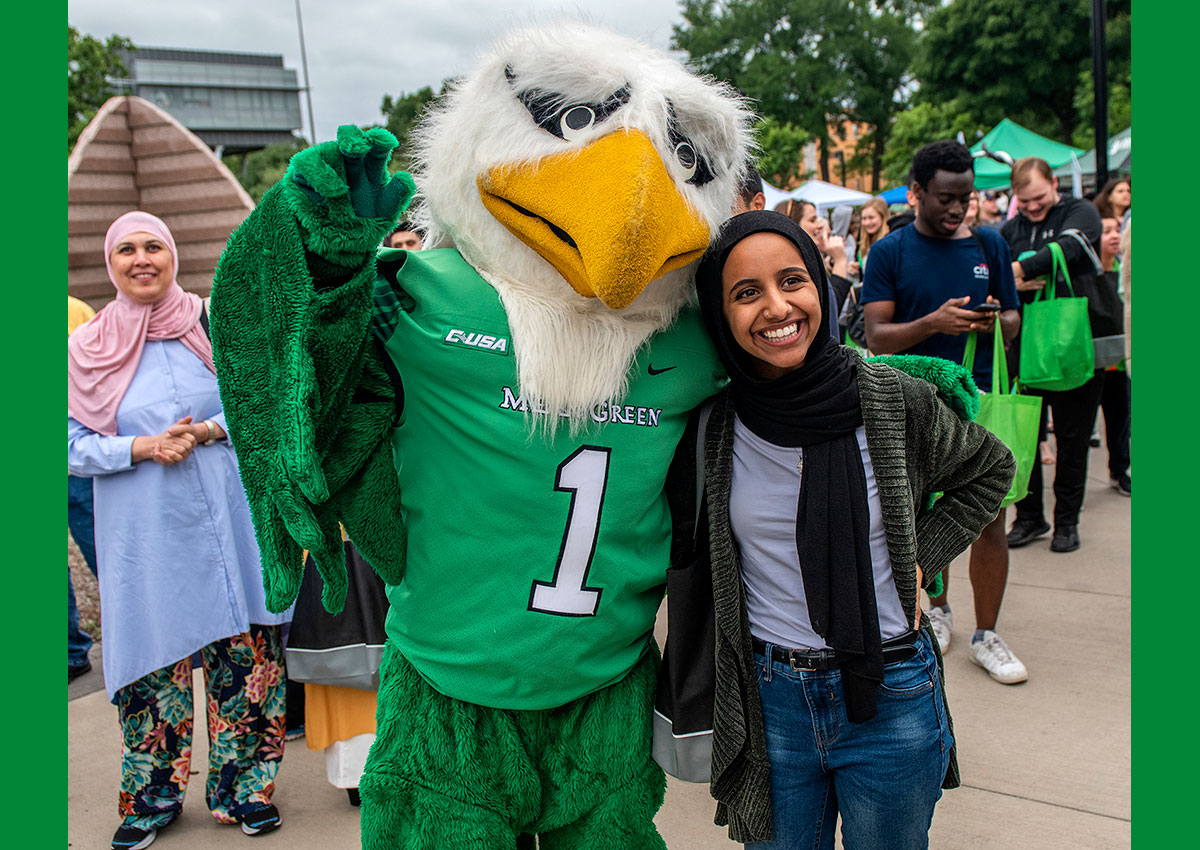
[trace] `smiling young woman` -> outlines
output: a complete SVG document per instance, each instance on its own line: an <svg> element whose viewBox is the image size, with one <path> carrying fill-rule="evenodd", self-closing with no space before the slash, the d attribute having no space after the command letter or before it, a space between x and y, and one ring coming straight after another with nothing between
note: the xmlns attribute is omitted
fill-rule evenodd
<svg viewBox="0 0 1200 850"><path fill-rule="evenodd" d="M727 221L697 268L697 286L704 322L731 383L714 403L707 427L704 480L717 635L712 786L718 802L717 823L730 823L731 835L752 848L831 848L840 811L845 846L863 850L925 849L933 810L943 788L958 785L954 746L930 624L918 607L918 594L995 516L1015 469L1009 450L980 426L960 419L928 383L860 357L830 338L827 277L817 246L795 222L774 212L754 211ZM931 492L946 490L931 510L923 510ZM828 728L841 729L834 741L821 733Z"/></svg>
<svg viewBox="0 0 1200 850"><path fill-rule="evenodd" d="M756 371L763 377L780 377L802 365L821 318L820 296L799 251L791 241L778 234L763 232L748 236L732 248L722 273L725 295L724 314L737 343L754 358Z"/></svg>

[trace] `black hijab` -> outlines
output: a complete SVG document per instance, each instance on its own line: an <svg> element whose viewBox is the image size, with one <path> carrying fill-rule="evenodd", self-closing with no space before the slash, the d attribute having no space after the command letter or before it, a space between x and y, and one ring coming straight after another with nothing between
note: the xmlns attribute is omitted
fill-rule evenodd
<svg viewBox="0 0 1200 850"><path fill-rule="evenodd" d="M842 665L847 714L853 722L865 722L876 715L876 688L883 678L883 661L870 548L865 474L855 431L863 422L856 377L856 358L829 336L831 317L825 268L816 245L806 233L786 216L768 211L751 211L731 218L722 227L697 268L697 287L703 319L731 382L732 399L738 418L755 434L774 445L803 448L803 465L796 523L797 550L810 619L814 631L848 659ZM802 365L780 378L760 378L753 358L735 341L724 314L725 290L721 275L731 249L743 238L761 232L777 233L793 243L801 255L820 297L821 325L810 333L812 341Z"/></svg>

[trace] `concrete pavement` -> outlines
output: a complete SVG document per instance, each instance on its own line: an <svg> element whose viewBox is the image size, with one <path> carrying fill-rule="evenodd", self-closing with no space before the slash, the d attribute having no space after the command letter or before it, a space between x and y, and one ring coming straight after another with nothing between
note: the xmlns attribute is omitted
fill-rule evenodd
<svg viewBox="0 0 1200 850"><path fill-rule="evenodd" d="M974 625L966 556L951 566L950 603L954 613L954 639L946 657L949 706L955 720L964 787L945 794L938 805L931 833L931 848L983 850L1085 848L1092 850L1128 848L1131 842L1130 719L1130 500L1108 488L1104 449L1093 451L1088 495L1080 526L1083 548L1071 554L1051 554L1048 537L1012 552L1009 581L998 629L1031 672L1028 682L1011 687L995 683L971 661L967 648ZM97 647L93 651L94 670L69 686L68 843L74 848L107 848L115 827L120 745L115 708L105 699ZM288 743L274 796L285 823L277 832L253 839L255 848L358 848L358 810L350 807L345 793L326 783L323 753L309 751L302 740ZM670 850L720 850L739 847L712 823L713 805L706 786L671 781L657 822ZM235 846L248 840L237 827L217 826L203 806L203 774L196 774L183 815L159 836L154 848L173 850ZM207 763L207 743L200 734L194 748L193 771Z"/></svg>

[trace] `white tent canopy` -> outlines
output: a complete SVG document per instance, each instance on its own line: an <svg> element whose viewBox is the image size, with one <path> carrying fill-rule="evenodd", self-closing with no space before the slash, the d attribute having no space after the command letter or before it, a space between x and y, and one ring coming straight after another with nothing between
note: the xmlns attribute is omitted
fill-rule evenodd
<svg viewBox="0 0 1200 850"><path fill-rule="evenodd" d="M1111 177L1120 174L1129 174L1131 170L1131 126L1108 139L1108 170ZM1094 175L1096 168L1096 162L1095 147L1079 158L1079 167L1082 174ZM1054 170L1055 176L1070 176L1070 166L1067 165Z"/></svg>
<svg viewBox="0 0 1200 850"><path fill-rule="evenodd" d="M766 201L766 209L772 209L781 201L789 199L809 201L815 205L818 213L823 214L836 206L858 206L864 204L874 196L869 194L815 179L806 182L794 189L786 192L775 188L763 181L763 190Z"/></svg>
<svg viewBox="0 0 1200 850"><path fill-rule="evenodd" d="M762 182L762 189L765 200L765 209L769 210L773 210L778 203L786 200L793 199L792 195L788 192L783 191L772 186L764 180Z"/></svg>

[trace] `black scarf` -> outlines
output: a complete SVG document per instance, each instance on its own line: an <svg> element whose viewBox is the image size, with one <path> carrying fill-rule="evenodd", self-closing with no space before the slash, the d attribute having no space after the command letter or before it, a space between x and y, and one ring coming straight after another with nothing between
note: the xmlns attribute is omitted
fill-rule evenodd
<svg viewBox="0 0 1200 850"><path fill-rule="evenodd" d="M825 268L814 241L785 215L766 211L752 211L733 217L722 227L699 264L697 275L699 301L705 324L731 381L732 398L737 415L753 433L778 446L803 447L803 466L796 523L797 550L812 628L847 659L842 665L847 714L852 722L865 722L876 715L876 688L883 679L883 661L871 557L865 473L854 430L863 423L854 356L829 336L831 316ZM734 339L724 315L723 268L733 245L756 232L775 232L796 244L821 298L821 319L801 367L775 380L759 377L753 359Z"/></svg>

